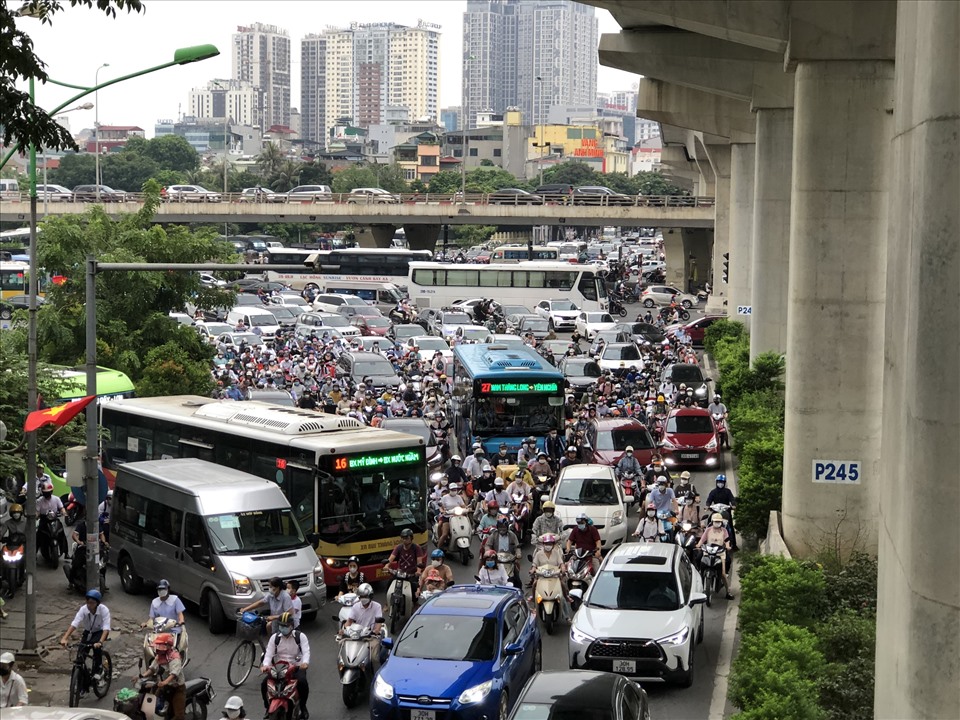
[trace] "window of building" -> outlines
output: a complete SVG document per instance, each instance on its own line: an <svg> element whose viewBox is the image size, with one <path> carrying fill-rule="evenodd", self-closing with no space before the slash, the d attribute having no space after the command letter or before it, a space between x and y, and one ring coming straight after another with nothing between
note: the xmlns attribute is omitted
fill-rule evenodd
<svg viewBox="0 0 960 720"><path fill-rule="evenodd" d="M493 156L496 157L501 157L502 155L502 150L498 148L494 148L496 149L493 149Z"/></svg>
<svg viewBox="0 0 960 720"><path fill-rule="evenodd" d="M476 148L470 148L469 151L469 156L472 157L477 157L478 155L478 149Z"/></svg>

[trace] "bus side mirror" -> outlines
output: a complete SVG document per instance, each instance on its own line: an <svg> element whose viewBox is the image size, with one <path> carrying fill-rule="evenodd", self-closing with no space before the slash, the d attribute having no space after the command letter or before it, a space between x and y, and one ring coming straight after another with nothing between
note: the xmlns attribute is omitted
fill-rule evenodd
<svg viewBox="0 0 960 720"><path fill-rule="evenodd" d="M314 253L309 255L308 255L304 261L304 268L312 270L316 270L319 263L319 253Z"/></svg>

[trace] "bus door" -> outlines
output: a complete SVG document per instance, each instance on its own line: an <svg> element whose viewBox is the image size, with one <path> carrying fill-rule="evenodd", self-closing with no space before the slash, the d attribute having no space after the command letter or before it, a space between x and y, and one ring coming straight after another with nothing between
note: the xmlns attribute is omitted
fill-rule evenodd
<svg viewBox="0 0 960 720"><path fill-rule="evenodd" d="M275 480L290 503L294 515L304 533L317 532L318 504L319 493L317 488L318 476L317 468L299 459L295 460L278 458Z"/></svg>

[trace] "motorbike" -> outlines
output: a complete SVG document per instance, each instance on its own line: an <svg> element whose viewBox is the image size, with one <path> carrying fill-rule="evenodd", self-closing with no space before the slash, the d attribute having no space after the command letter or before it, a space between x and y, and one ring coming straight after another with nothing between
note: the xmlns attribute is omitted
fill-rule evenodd
<svg viewBox="0 0 960 720"><path fill-rule="evenodd" d="M373 676L373 659L370 647L371 629L365 626L355 624L344 629L342 637L338 636L337 640L339 644L338 663L343 703L348 708L354 707L362 697L367 695Z"/></svg>
<svg viewBox="0 0 960 720"><path fill-rule="evenodd" d="M639 501L637 490L639 489L636 477L636 473L631 471L621 473L619 480L621 486L627 503L633 505L637 504Z"/></svg>
<svg viewBox="0 0 960 720"><path fill-rule="evenodd" d="M457 507L448 519L449 527L449 542L450 552L458 551L462 565L466 566L472 556L470 546L473 529L468 509Z"/></svg>
<svg viewBox="0 0 960 720"><path fill-rule="evenodd" d="M141 679L135 682L136 694L126 688L118 692L114 699L113 708L115 712L119 712L134 720L167 720L172 717L172 708L162 695L157 692L157 681L153 679ZM204 676L186 681L185 690L185 710L184 717L188 720L204 720L207 716L208 706L217 695L210 680Z"/></svg>
<svg viewBox="0 0 960 720"><path fill-rule="evenodd" d="M572 552L567 564L568 584L572 609L575 613L580 607L584 593L592 581L593 568L592 563L593 551L575 548Z"/></svg>
<svg viewBox="0 0 960 720"><path fill-rule="evenodd" d="M72 555L66 559L63 565L63 571L70 587L80 593L87 593L86 572L87 555L85 545L74 543ZM106 575L109 545L101 543L101 551L99 555L99 584L101 592L106 592Z"/></svg>
<svg viewBox="0 0 960 720"><path fill-rule="evenodd" d="M622 301L622 300L609 296L609 311L611 315L616 315L620 317L624 317L627 315L627 311Z"/></svg>
<svg viewBox="0 0 960 720"><path fill-rule="evenodd" d="M660 525L660 531L658 537L659 542L670 543L674 541L674 530L677 519L672 510L661 510L657 512L657 518Z"/></svg>
<svg viewBox="0 0 960 720"><path fill-rule="evenodd" d="M696 546L699 539L698 526L691 522L686 521L679 524L674 538L677 545L682 548L684 552L695 567L698 565L697 558L698 550Z"/></svg>
<svg viewBox="0 0 960 720"><path fill-rule="evenodd" d="M267 717L271 720L297 720L300 716L300 704L296 677L297 665L283 661L276 661L269 670L267 676L267 700L268 704Z"/></svg>
<svg viewBox="0 0 960 720"><path fill-rule="evenodd" d="M83 511L83 507L76 499L72 491L61 496L60 498L65 510L65 523L70 526L74 525L78 517Z"/></svg>
<svg viewBox="0 0 960 720"><path fill-rule="evenodd" d="M708 300L711 293L712 292L709 284L707 284L697 291L696 295L698 302L704 302Z"/></svg>
<svg viewBox="0 0 960 720"><path fill-rule="evenodd" d="M345 593L336 600L342 605L337 617L336 615L333 619L339 623L342 628L349 616L350 608L358 601L359 597L356 593Z"/></svg>
<svg viewBox="0 0 960 720"><path fill-rule="evenodd" d="M387 594L389 601L389 628L391 634L396 635L405 620L412 614L414 597L413 585L417 582L417 574L410 574L391 568L390 572L395 576L390 585Z"/></svg>
<svg viewBox="0 0 960 720"><path fill-rule="evenodd" d="M685 308L679 305L673 306L675 307L666 306L661 309L659 313L659 317L663 322L667 322L672 315L673 311L676 311L677 318L682 321L689 321L690 317L689 311Z"/></svg>
<svg viewBox="0 0 960 720"><path fill-rule="evenodd" d="M722 448L726 446L729 450L729 444L727 434L726 421L722 413L713 413L712 416L716 429L718 447Z"/></svg>
<svg viewBox="0 0 960 720"><path fill-rule="evenodd" d="M173 619L165 617L157 617L152 620L151 627L144 637L142 655L139 662L141 668L148 668L155 656L153 643L159 633L172 633L174 629L178 627L178 623ZM180 655L183 667L186 667L189 661L188 650L188 639L186 627L180 627L180 634L175 634L175 646Z"/></svg>
<svg viewBox="0 0 960 720"><path fill-rule="evenodd" d="M520 588L520 583L517 572L517 559L514 553L508 552L497 552L497 562L499 566L510 580L515 587Z"/></svg>
<svg viewBox="0 0 960 720"><path fill-rule="evenodd" d="M25 574L25 535L18 533L12 533L2 547L2 557L3 565L0 577L0 598L10 599L14 596L18 587L24 582Z"/></svg>
<svg viewBox="0 0 960 720"><path fill-rule="evenodd" d="M713 593L720 592L722 585L722 576L720 564L721 562L720 555L724 550L723 546L711 543L705 545L702 550L699 566L700 571L703 582L704 591L707 597L706 603L708 607L711 605L711 598Z"/></svg>
<svg viewBox="0 0 960 720"><path fill-rule="evenodd" d="M521 545L526 544L529 539L528 535L531 526L530 509L522 493L514 493L512 496L511 511L514 519L513 526L514 531Z"/></svg>
<svg viewBox="0 0 960 720"><path fill-rule="evenodd" d="M52 568L59 566L61 554L66 555L66 541L65 532L57 512L50 510L39 520L37 530L37 546L48 566Z"/></svg>
<svg viewBox="0 0 960 720"><path fill-rule="evenodd" d="M552 634L555 623L559 621L561 616L562 590L561 578L562 570L555 565L539 565L534 572L534 599L536 603L537 615L548 634ZM530 554L527 559L532 562L533 558Z"/></svg>

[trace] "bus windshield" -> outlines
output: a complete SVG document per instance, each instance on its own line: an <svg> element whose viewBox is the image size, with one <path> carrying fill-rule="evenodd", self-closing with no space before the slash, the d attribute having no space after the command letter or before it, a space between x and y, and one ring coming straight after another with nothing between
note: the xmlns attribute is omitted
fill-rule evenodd
<svg viewBox="0 0 960 720"><path fill-rule="evenodd" d="M484 436L504 434L545 433L552 429L559 429L559 419L556 400L562 405L563 398L543 395L524 395L526 396L479 398L476 403L473 427L478 435Z"/></svg>
<svg viewBox="0 0 960 720"><path fill-rule="evenodd" d="M363 539L396 535L405 527L421 528L425 526L425 488L417 467L412 465L336 478L322 474L320 502L322 520L318 529L322 539L340 544Z"/></svg>
<svg viewBox="0 0 960 720"><path fill-rule="evenodd" d="M306 546L306 540L296 520L289 509L271 509L237 513L233 513L208 516L204 519L211 542L218 554L249 554L293 549Z"/></svg>

